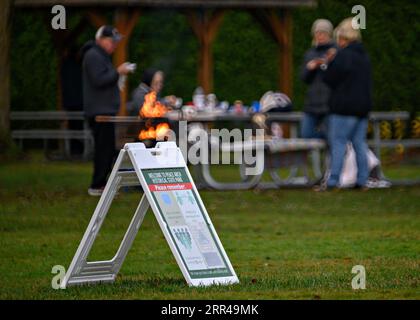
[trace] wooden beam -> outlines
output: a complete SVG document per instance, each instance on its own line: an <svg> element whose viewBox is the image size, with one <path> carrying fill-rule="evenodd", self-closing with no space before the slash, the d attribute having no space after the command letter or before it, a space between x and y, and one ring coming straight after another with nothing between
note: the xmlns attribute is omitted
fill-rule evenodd
<svg viewBox="0 0 420 320"><path fill-rule="evenodd" d="M128 46L131 35L134 28L139 18L140 14L140 9L116 9L114 16L114 25L123 36L114 54L113 59L115 67L116 67L128 60ZM120 92L121 98L119 114L117 114L123 116L127 115L126 104L128 97L129 88L128 86L128 82L127 80L124 90Z"/></svg>
<svg viewBox="0 0 420 320"><path fill-rule="evenodd" d="M272 39L274 41L277 43L277 37L273 31L273 29L268 21L267 14L266 10L262 9L257 9L259 10L254 9L250 9L249 11L248 9L249 14L256 20L261 27L263 32L267 33Z"/></svg>
<svg viewBox="0 0 420 320"><path fill-rule="evenodd" d="M292 99L293 93L293 63L292 30L292 17L291 13L289 9L283 9L281 14L280 19L282 34L282 41L280 49L281 51L279 54L279 66L280 74L279 85L282 91L286 94Z"/></svg>
<svg viewBox="0 0 420 320"><path fill-rule="evenodd" d="M278 45L278 68L279 72L278 81L278 87L280 91L286 94L291 98L293 93L292 80L293 71L292 46L292 17L290 9L282 9L278 15L275 9L270 10L259 10L251 13L264 29L267 32L271 35L273 39Z"/></svg>
<svg viewBox="0 0 420 320"><path fill-rule="evenodd" d="M90 10L86 12L86 16L94 27L99 28L102 26L107 24L107 20L105 17L98 13L94 11L90 11Z"/></svg>
<svg viewBox="0 0 420 320"><path fill-rule="evenodd" d="M215 37L220 26L222 22L226 11L221 9L217 9L219 10L215 10L212 16L210 18L209 16L208 29L209 27L208 32L210 40L212 43L215 39Z"/></svg>
<svg viewBox="0 0 420 320"><path fill-rule="evenodd" d="M88 20L87 18L83 16L78 23L72 30L67 33L66 38L66 42L71 41L69 42L74 42L81 34L86 28L88 25Z"/></svg>
<svg viewBox="0 0 420 320"><path fill-rule="evenodd" d="M12 12L12 0L1 0L0 3L0 76L0 152L2 152L3 144L6 146L9 135L10 127L10 122L9 117L11 100L10 99L10 48Z"/></svg>
<svg viewBox="0 0 420 320"><path fill-rule="evenodd" d="M315 0L170 0L172 1L164 0L62 0L58 2L66 6L90 7L101 6L105 7L128 6L134 6L166 8L194 8L213 7L242 9L245 8L272 8L287 7L310 6L315 6L317 1ZM15 0L18 7L51 6L57 4L57 0Z"/></svg>
<svg viewBox="0 0 420 320"><path fill-rule="evenodd" d="M213 61L212 46L219 28L222 22L225 13L225 9L217 9L213 11L207 10L191 10L187 11L187 17L192 29L198 40L200 45L199 54L199 62L197 75L199 85L204 89L205 93L210 93L213 89Z"/></svg>

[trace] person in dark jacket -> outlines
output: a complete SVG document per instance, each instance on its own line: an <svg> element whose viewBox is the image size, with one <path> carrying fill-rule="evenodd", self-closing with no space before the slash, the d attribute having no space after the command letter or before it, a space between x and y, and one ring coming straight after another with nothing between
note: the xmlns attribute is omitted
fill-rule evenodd
<svg viewBox="0 0 420 320"><path fill-rule="evenodd" d="M327 54L328 65L325 65L324 81L332 89L329 101L330 113L328 124L328 138L331 156L331 173L327 183L328 188L337 187L343 164L347 143L351 142L356 153L357 171L357 177L356 188L366 188L366 184L369 173L368 167L366 138L368 122L368 115L372 106L372 93L371 64L368 56L361 41L360 30L352 28L352 18L347 18L339 25L335 31L339 48L338 53L331 49Z"/></svg>
<svg viewBox="0 0 420 320"><path fill-rule="evenodd" d="M118 112L120 103L120 94L118 86L119 75L127 75L130 71L127 63L124 63L115 69L111 60L111 55L115 50L122 36L111 26L103 26L97 30L95 41L90 41L85 44L81 51L83 58L82 66L83 80L83 101L84 111L92 131L95 145L94 154L94 166L92 182L88 192L90 195L97 196L101 195L106 184L108 175L111 171L114 158L116 154L115 147L115 128L113 123L99 122L95 122L95 117L99 115L107 115L114 116Z"/></svg>
<svg viewBox="0 0 420 320"><path fill-rule="evenodd" d="M301 68L301 78L308 86L303 109L304 113L301 125L301 134L302 138L326 138L325 121L328 111L328 103L330 92L329 87L323 82L322 75L322 71L320 67L325 61L325 54L330 48L335 47L332 38L333 27L330 21L325 19L318 19L313 23L311 32L313 37L313 47L308 50L305 54L303 64Z"/></svg>
<svg viewBox="0 0 420 320"><path fill-rule="evenodd" d="M147 68L143 73L142 77L141 82L138 87L134 89L132 95L132 99L129 104L128 108L129 114L135 116L139 115L139 111L143 105L145 100L145 96L152 91L156 92L157 98L160 102L168 107L173 107L176 103L176 97L172 95L161 98L160 95L164 85L164 74L161 70L154 68Z"/></svg>

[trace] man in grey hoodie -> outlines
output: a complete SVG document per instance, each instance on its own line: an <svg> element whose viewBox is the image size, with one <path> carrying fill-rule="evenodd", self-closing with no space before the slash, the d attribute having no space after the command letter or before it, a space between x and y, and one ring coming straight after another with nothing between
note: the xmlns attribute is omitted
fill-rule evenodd
<svg viewBox="0 0 420 320"><path fill-rule="evenodd" d="M120 94L118 86L119 76L128 74L129 70L127 63L124 63L115 69L112 63L111 56L122 37L114 27L110 26L102 26L96 33L95 41L90 41L86 43L82 49L83 63L82 62L83 78L83 102L85 115L87 118L93 134L95 146L94 153L94 169L92 181L88 193L93 196L100 196L106 184L107 178L112 169L112 165L116 154L115 147L115 128L113 123L99 122L95 122L95 117L99 115L116 115L119 109L120 101Z"/></svg>

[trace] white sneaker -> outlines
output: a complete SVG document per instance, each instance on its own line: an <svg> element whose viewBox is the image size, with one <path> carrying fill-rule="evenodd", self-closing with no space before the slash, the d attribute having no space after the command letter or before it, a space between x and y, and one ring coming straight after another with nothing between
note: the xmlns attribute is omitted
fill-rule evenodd
<svg viewBox="0 0 420 320"><path fill-rule="evenodd" d="M379 189L386 188L390 188L392 185L390 181L384 180L369 178L366 184L367 187L372 189L381 188Z"/></svg>
<svg viewBox="0 0 420 320"><path fill-rule="evenodd" d="M103 192L104 188L99 188L97 189L93 188L89 188L88 190L88 194L91 196L101 196Z"/></svg>

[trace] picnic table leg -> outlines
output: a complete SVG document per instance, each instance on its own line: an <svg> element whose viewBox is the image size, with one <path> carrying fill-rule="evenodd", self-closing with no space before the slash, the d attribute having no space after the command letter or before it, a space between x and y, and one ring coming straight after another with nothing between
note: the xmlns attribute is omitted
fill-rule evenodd
<svg viewBox="0 0 420 320"><path fill-rule="evenodd" d="M290 138L297 138L298 136L298 130L297 123L292 123L290 127Z"/></svg>
<svg viewBox="0 0 420 320"><path fill-rule="evenodd" d="M312 164L313 171L316 179L320 179L322 177L321 162L321 158L320 149L316 149L311 152Z"/></svg>
<svg viewBox="0 0 420 320"><path fill-rule="evenodd" d="M379 160L380 162L381 160L381 149L380 142L381 144L380 129L379 121L374 121L373 125L374 137L374 149L375 153Z"/></svg>
<svg viewBox="0 0 420 320"><path fill-rule="evenodd" d="M261 181L262 173L258 175L250 176L246 181L238 182L219 182L215 180L211 174L210 169L210 164L201 164L201 174L203 178L205 183L210 187L217 190L241 190L250 189L256 186Z"/></svg>
<svg viewBox="0 0 420 320"><path fill-rule="evenodd" d="M43 148L45 156L48 157L48 139L45 139L44 137L43 142Z"/></svg>
<svg viewBox="0 0 420 320"><path fill-rule="evenodd" d="M84 160L88 160L90 153L91 155L92 146L92 142L89 129L88 121L86 120L84 120L83 125L84 134L83 157Z"/></svg>
<svg viewBox="0 0 420 320"><path fill-rule="evenodd" d="M379 178L382 179L386 179L382 169L381 154L381 142L380 129L380 125L379 121L374 121L373 125L374 135L374 151L379 161Z"/></svg>
<svg viewBox="0 0 420 320"><path fill-rule="evenodd" d="M235 182L220 182L215 180L211 174L210 165L211 164L201 163L199 168L201 169L200 176L206 185L214 189L219 190L241 190L250 189L258 185L261 179L263 174L264 169L260 173L253 175L246 175L246 164L241 164L239 165L241 181ZM259 164L264 162L264 150L259 150L261 151L256 150L256 154L255 167ZM221 150L221 146L219 144L217 151ZM236 152L244 152L242 150Z"/></svg>
<svg viewBox="0 0 420 320"><path fill-rule="evenodd" d="M70 158L71 156L71 140L69 138L65 138L64 144L64 148L65 156L66 158Z"/></svg>

